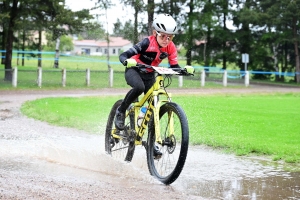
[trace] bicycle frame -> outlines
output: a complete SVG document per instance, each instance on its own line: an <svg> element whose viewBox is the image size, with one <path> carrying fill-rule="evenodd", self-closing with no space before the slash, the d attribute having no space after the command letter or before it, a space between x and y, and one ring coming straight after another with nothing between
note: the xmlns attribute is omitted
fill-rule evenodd
<svg viewBox="0 0 300 200"><path fill-rule="evenodd" d="M133 102L126 112L124 129L117 129L114 123L116 119L116 113L119 106L122 105L122 99L115 102L109 114L105 135L105 148L106 152L114 157L123 159L128 162L132 161L136 145L142 145L146 148L147 163L150 174L155 177L163 183L168 185L174 182L180 174L183 168L187 156L189 139L189 130L187 117L183 109L176 103L171 101L171 94L165 90L172 82L168 75L176 74L179 75L192 75L192 73L188 73L186 69L176 68L171 69L151 66L142 64L136 66L141 73L148 71L147 69L152 68L154 72L155 81L152 87L145 94L140 96L137 102ZM148 106L141 123L138 121L142 106ZM145 137L145 133L149 135L146 140L142 138ZM164 79L168 80L166 86Z"/></svg>
<svg viewBox="0 0 300 200"><path fill-rule="evenodd" d="M135 130L137 134L136 140L135 141L135 145L141 145L142 143L142 138L147 128L148 122L149 122L152 115L153 113L154 120L156 137L156 141L161 144L162 142L160 135L159 116L159 111L160 107L163 102L170 102L171 100L171 94L166 92L164 89L163 84L163 80L164 80L163 76L156 73L155 76L156 76L156 80L154 84L153 85L143 97L140 101L134 103L133 110L131 110L127 113L134 112L135 119L133 120L137 121L138 114L142 106L147 102L148 102L148 108L145 114L145 116L142 122L140 127L136 126L135 125ZM162 100L157 97L161 95L165 95L167 99L166 100ZM173 132L171 128L173 127L170 127L170 133L174 133ZM170 122L172 122L172 116L170 116Z"/></svg>

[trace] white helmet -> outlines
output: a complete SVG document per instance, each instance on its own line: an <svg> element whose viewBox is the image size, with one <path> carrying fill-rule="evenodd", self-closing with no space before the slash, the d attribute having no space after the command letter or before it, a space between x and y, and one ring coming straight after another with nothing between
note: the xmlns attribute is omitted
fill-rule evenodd
<svg viewBox="0 0 300 200"><path fill-rule="evenodd" d="M161 32L163 32L169 34L176 34L177 30L177 26L175 21L171 15L167 14L160 14L154 19L153 23L153 27L154 27L156 31Z"/></svg>

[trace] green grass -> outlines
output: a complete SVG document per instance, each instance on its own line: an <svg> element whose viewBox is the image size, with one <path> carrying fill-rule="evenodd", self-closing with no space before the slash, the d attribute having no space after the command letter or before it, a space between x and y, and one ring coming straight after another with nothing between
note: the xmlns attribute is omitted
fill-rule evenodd
<svg viewBox="0 0 300 200"><path fill-rule="evenodd" d="M183 107L188 117L190 132L190 142L192 145L203 144L217 148L221 148L229 152L233 152L238 155L250 155L250 154L271 156L275 160L283 160L287 162L300 162L300 117L299 113L300 101L300 94L289 93L291 94L245 95L220 95L202 96L192 95L186 96L174 95L173 100ZM30 117L45 121L55 125L64 126L85 130L92 133L103 134L105 129L106 121L111 107L114 102L123 97L115 96L110 97L61 98L47 98L26 102L21 109L23 113Z"/></svg>

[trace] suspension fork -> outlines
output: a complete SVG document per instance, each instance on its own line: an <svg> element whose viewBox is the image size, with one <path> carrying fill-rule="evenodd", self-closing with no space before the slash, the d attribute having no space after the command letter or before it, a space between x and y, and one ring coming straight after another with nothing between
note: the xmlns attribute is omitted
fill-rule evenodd
<svg viewBox="0 0 300 200"><path fill-rule="evenodd" d="M153 114L154 121L155 133L155 141L160 144L162 144L162 140L160 130L159 115L161 103L158 99L158 95L155 95L153 99L153 104L154 108L152 109L154 109Z"/></svg>
<svg viewBox="0 0 300 200"><path fill-rule="evenodd" d="M163 143L166 141L162 141L160 126L160 120L159 116L160 108L163 103L170 102L172 98L168 97L168 100L164 101L160 101L158 100L158 96L154 96L154 116L155 134L156 138L155 139L157 143L164 145ZM168 111L168 120L166 130L163 130L166 135L166 138L169 138L174 135L174 114L172 111Z"/></svg>

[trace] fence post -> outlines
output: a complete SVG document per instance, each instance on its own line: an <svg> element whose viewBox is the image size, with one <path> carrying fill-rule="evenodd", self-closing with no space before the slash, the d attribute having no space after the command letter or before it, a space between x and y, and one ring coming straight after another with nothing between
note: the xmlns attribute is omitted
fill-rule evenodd
<svg viewBox="0 0 300 200"><path fill-rule="evenodd" d="M223 86L226 87L227 85L227 70L224 70L223 77Z"/></svg>
<svg viewBox="0 0 300 200"><path fill-rule="evenodd" d="M109 73L109 87L113 88L111 87L113 87L113 70L114 69L110 68Z"/></svg>
<svg viewBox="0 0 300 200"><path fill-rule="evenodd" d="M245 86L248 87L249 85L249 71L245 71Z"/></svg>
<svg viewBox="0 0 300 200"><path fill-rule="evenodd" d="M183 84L183 76L178 76L178 82L179 86L178 84L179 88L182 88Z"/></svg>
<svg viewBox="0 0 300 200"><path fill-rule="evenodd" d="M12 73L13 71L12 78L12 85L13 87L17 87L18 72L18 68L16 67L14 67Z"/></svg>
<svg viewBox="0 0 300 200"><path fill-rule="evenodd" d="M86 70L86 85L89 86L90 86L90 70L88 67Z"/></svg>
<svg viewBox="0 0 300 200"><path fill-rule="evenodd" d="M205 85L205 78L206 74L205 76L205 70L202 70L201 75L201 86L204 87Z"/></svg>
<svg viewBox="0 0 300 200"><path fill-rule="evenodd" d="M40 67L39 66L37 71L38 73L37 81L38 87L41 87L42 85L42 68Z"/></svg>
<svg viewBox="0 0 300 200"><path fill-rule="evenodd" d="M62 87L65 87L66 85L66 69L64 69L66 68L62 69Z"/></svg>

